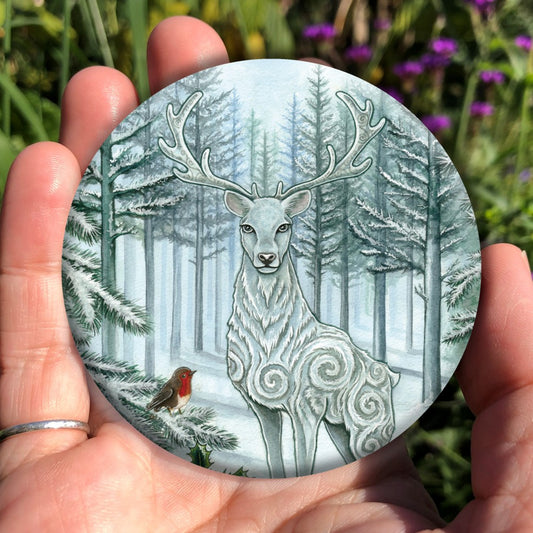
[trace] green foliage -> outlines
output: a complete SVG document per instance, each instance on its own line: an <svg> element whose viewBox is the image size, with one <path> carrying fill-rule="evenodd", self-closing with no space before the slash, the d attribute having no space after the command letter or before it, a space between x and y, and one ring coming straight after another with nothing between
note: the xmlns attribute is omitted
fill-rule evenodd
<svg viewBox="0 0 533 533"><path fill-rule="evenodd" d="M435 502L442 517L448 521L454 519L458 513L473 496L470 481L470 438L473 421L473 415L466 406L456 381L452 379L433 405L406 434L406 440L410 454L417 468L422 481Z"/></svg>
<svg viewBox="0 0 533 533"><path fill-rule="evenodd" d="M190 450L187 455L191 456L191 461L192 463L205 468L210 468L214 463L214 461L211 461L211 456L212 450L209 450L207 446L203 444L201 444L197 441L194 446ZM248 477L248 472L242 465L238 470L229 474L239 477Z"/></svg>
<svg viewBox="0 0 533 533"><path fill-rule="evenodd" d="M238 470L231 474L232 475L239 477L248 477L248 470L246 470L242 467L241 466Z"/></svg>
<svg viewBox="0 0 533 533"><path fill-rule="evenodd" d="M210 468L214 464L210 458L212 451L207 449L207 446L200 444L196 441L195 447L191 448L188 454L191 458L192 463L205 468Z"/></svg>
<svg viewBox="0 0 533 533"><path fill-rule="evenodd" d="M73 336L77 343L83 345L88 344L93 335L101 329L103 319L108 319L114 324L135 335L146 335L151 329L151 325L143 307L129 301L116 289L103 285L100 277L101 267L99 258L91 251L81 249L78 245L66 240L63 251L62 277L65 306L70 318L70 325Z"/></svg>

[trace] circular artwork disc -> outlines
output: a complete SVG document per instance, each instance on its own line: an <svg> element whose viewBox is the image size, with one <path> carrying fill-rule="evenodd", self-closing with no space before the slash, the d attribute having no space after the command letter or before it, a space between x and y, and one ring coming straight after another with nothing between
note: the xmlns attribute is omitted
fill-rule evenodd
<svg viewBox="0 0 533 533"><path fill-rule="evenodd" d="M310 63L284 60L255 60L208 69L169 86L141 105L114 130L94 157L82 181L71 210L64 248L63 270L65 301L75 339L89 372L116 409L145 436L183 459L218 471L254 477L280 477L309 474L337 467L379 449L404 431L434 401L456 368L471 332L477 308L480 276L479 242L473 212L459 176L440 144L411 113L382 91L343 72Z"/></svg>

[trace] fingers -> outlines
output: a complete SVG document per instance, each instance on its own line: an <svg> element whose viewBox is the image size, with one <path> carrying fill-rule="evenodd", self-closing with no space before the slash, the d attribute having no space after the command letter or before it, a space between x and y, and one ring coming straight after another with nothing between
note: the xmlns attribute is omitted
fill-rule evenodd
<svg viewBox="0 0 533 533"><path fill-rule="evenodd" d="M84 171L100 146L115 127L131 112L138 106L138 96L132 83L125 75L116 70L105 67L90 67L76 74L67 85L62 102L62 114L60 138L60 142L69 148L79 161L80 168Z"/></svg>
<svg viewBox="0 0 533 533"><path fill-rule="evenodd" d="M0 318L0 427L4 428L15 424L57 418L69 418L87 421L89 404L84 371L72 341L63 305L61 274L61 253L64 229L72 197L80 177L78 162L66 148L56 143L40 143L30 147L20 154L13 165L7 183L0 225L0 304L2 311ZM74 430L32 432L8 439L1 444L0 476L19 464L48 453L65 449L86 438L84 433Z"/></svg>
<svg viewBox="0 0 533 533"><path fill-rule="evenodd" d="M482 257L482 289L477 321L467 351L458 371L458 377L467 401L477 416L472 433L472 488L476 498L459 516L457 522L465 530L470 530L473 523L481 531L509 531L528 530L531 522L530 502L533 497L532 468L531 459L533 452L533 350L533 286L530 269L520 250L510 245L495 245L484 250Z"/></svg>
<svg viewBox="0 0 533 533"><path fill-rule="evenodd" d="M228 62L228 57L226 49L221 39L213 29L202 21L189 17L172 17L161 22L153 31L149 39L147 48L149 81L152 93L158 91L167 85L203 69L223 64Z"/></svg>
<svg viewBox="0 0 533 533"><path fill-rule="evenodd" d="M467 350L457 373L458 378L469 406L476 414L506 394L533 382L533 287L530 270L520 250L513 246L504 244L487 247L482 254L482 286L477 320Z"/></svg>

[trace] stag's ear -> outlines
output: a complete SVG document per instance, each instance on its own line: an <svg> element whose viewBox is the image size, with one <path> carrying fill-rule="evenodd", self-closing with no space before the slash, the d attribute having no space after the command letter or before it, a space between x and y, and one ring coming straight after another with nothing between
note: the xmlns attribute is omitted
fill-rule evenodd
<svg viewBox="0 0 533 533"><path fill-rule="evenodd" d="M236 192L230 191L226 191L224 195L224 201L227 208L230 212L240 217L244 216L248 212L252 206L252 201L246 197Z"/></svg>
<svg viewBox="0 0 533 533"><path fill-rule="evenodd" d="M309 207L311 199L311 194L310 190L302 190L293 194L282 200L282 204L287 214L291 218L305 211Z"/></svg>

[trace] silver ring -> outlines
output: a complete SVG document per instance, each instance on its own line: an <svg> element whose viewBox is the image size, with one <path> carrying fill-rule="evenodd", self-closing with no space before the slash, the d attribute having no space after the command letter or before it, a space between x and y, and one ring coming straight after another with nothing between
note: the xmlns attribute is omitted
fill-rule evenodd
<svg viewBox="0 0 533 533"><path fill-rule="evenodd" d="M65 419L57 419L55 420L49 420L33 422L11 426L0 431L0 442L12 436L33 431L49 429L75 429L85 431L88 435L90 432L90 428L88 424L82 421Z"/></svg>

